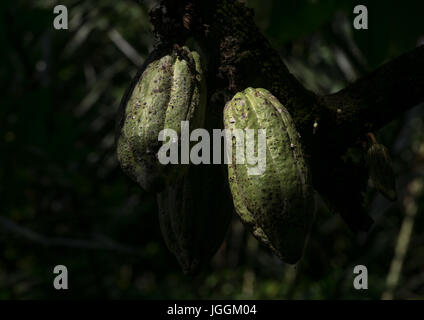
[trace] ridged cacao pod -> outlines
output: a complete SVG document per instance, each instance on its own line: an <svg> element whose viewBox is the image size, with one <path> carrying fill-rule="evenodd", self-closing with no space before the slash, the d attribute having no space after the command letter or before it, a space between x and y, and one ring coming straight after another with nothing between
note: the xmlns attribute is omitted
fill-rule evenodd
<svg viewBox="0 0 424 320"><path fill-rule="evenodd" d="M376 189L384 196L391 201L395 201L397 198L395 178L392 163L389 153L387 149L384 145L378 143L374 143L368 150L366 156L366 162L369 170L369 174Z"/></svg>
<svg viewBox="0 0 424 320"><path fill-rule="evenodd" d="M273 247L264 231L258 224L255 219L253 215L247 208L240 193L232 163L228 167L228 174L229 182L232 194L233 202L236 211L244 225L247 226L252 235L270 249L276 255L280 256L279 252ZM232 162L235 163L235 157L233 157Z"/></svg>
<svg viewBox="0 0 424 320"><path fill-rule="evenodd" d="M292 119L285 108L268 90L248 88L242 92L237 93L226 105L224 111L224 125L226 129L266 129L266 168L262 175L248 175L249 164L238 164L233 160L228 166L229 181L236 210L242 221L251 228L254 235L277 254L284 261L288 263L295 263L300 259L313 214L313 191L311 187L309 170L304 157L299 135ZM236 140L232 138L233 158Z"/></svg>
<svg viewBox="0 0 424 320"><path fill-rule="evenodd" d="M159 209L159 221L163 237L168 248L176 257L184 273L194 273L207 263L216 252L224 240L233 210L230 191L225 188L226 184L224 173L219 165L191 165L187 174L177 183L170 186L156 196Z"/></svg>
<svg viewBox="0 0 424 320"><path fill-rule="evenodd" d="M191 129L202 127L205 115L206 87L199 55L194 51L190 51L186 46L177 51L153 61L147 66L125 101L125 109L117 142L117 152L118 160L124 172L144 189L158 191L171 182L178 180L187 171L188 165L162 165L158 160L157 153L164 142L158 140L159 134L162 129L175 129L180 139L181 127L181 121L189 121Z"/></svg>

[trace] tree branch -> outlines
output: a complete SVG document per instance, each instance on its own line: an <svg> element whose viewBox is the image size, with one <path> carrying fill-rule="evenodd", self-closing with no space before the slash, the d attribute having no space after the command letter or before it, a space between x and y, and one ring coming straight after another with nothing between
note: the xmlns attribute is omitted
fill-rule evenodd
<svg viewBox="0 0 424 320"><path fill-rule="evenodd" d="M335 153L342 153L366 132L375 131L397 117L403 112L424 100L424 45L387 63L378 69L337 93L321 97L308 90L291 74L279 55L262 34L254 22L252 10L235 0L202 1L198 0L162 0L161 7L151 13L151 18L159 45L185 44L186 39L195 38L201 45L208 62L208 76L209 106L217 108L221 111L226 102L237 92L250 86L265 88L272 92L289 111L293 118L307 148L318 143L331 142L334 146ZM320 130L314 130L313 126L316 121L319 125ZM213 97L217 92L221 93L221 98Z"/></svg>
<svg viewBox="0 0 424 320"><path fill-rule="evenodd" d="M123 254L131 254L140 257L144 257L143 253L139 249L118 243L111 239L103 235L97 235L95 240L76 239L72 238L54 237L49 238L34 231L19 225L5 217L0 216L0 226L4 231L15 235L32 243L48 247L64 247L77 249L100 250L108 250Z"/></svg>
<svg viewBox="0 0 424 320"><path fill-rule="evenodd" d="M335 114L333 123L336 134L341 133L345 138L348 134L352 138L360 136L368 132L375 131L388 123L398 117L407 110L424 101L424 46L420 46L409 52L385 64L373 72L337 93L323 97L324 104L334 111Z"/></svg>
<svg viewBox="0 0 424 320"><path fill-rule="evenodd" d="M311 141L313 124L316 118L328 112L318 104L315 94L307 89L291 74L278 53L255 25L253 17L253 11L240 2L232 0L201 1L197 0L183 0L179 1L163 0L161 7L151 13L151 19L159 45L167 45L175 43L183 46L188 38L195 38L202 48L202 56L207 58L207 83L209 99L208 107L218 114L221 114L226 102L232 98L235 93L243 90L248 87L264 88L272 92L289 111L296 123L298 129L305 141Z"/></svg>

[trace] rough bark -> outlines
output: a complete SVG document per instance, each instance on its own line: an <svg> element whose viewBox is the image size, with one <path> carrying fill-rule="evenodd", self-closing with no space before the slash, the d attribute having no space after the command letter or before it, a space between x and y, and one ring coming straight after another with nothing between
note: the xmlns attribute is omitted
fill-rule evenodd
<svg viewBox="0 0 424 320"><path fill-rule="evenodd" d="M338 132L347 131L352 138L368 132L375 131L394 119L410 108L416 105L424 100L424 46L421 46L410 52L406 53L395 59L385 64L373 72L342 90L336 93L323 97L323 104L327 107L333 109L338 116L335 119L334 124L335 128ZM337 109L341 110L337 114Z"/></svg>

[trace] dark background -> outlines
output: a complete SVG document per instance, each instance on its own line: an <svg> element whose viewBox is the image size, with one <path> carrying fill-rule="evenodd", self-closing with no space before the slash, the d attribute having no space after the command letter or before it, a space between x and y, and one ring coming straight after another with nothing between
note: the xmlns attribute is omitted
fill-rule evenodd
<svg viewBox="0 0 424 320"><path fill-rule="evenodd" d="M114 152L114 135L115 117L120 99L134 74L152 48L153 40L147 11L158 3L154 1L95 1L1 0L0 55L1 66L0 154L0 299L90 299L97 298L130 299L186 299L190 298L273 299L291 298L314 299L369 299L392 298L409 299L424 298L424 238L423 191L424 140L423 105L416 107L378 132L378 139L388 147L393 157L399 196L398 202L388 202L370 186L367 196L367 206L376 223L369 233L356 235L351 233L340 217L329 212L317 195L316 219L303 260L296 268L282 263L249 235L235 215L225 242L207 269L197 276L184 276L175 259L165 246L160 234L155 197L146 194L120 171ZM424 42L424 1L361 1L369 8L369 30L355 31L352 27L354 1L248 0L247 5L255 9L257 24L281 54L290 69L306 87L323 94L336 91L385 62ZM67 265L69 273L69 291L58 291L53 288L53 267L59 264ZM368 291L358 291L353 288L353 267L359 264L367 265L369 275ZM69 15L69 30L55 30L53 8L59 4L67 5Z"/></svg>

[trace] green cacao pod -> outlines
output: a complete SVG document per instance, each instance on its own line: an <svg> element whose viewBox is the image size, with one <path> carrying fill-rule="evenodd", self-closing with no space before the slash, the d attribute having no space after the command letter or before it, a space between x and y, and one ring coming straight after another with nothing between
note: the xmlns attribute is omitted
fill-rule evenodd
<svg viewBox="0 0 424 320"><path fill-rule="evenodd" d="M216 165L194 165L189 168L188 173L177 183L168 187L162 192L157 195L157 199L159 210L159 221L163 237L168 248L176 257L184 273L194 273L207 263L216 252L224 240L233 210L230 191L222 188L226 185L225 177L221 167Z"/></svg>
<svg viewBox="0 0 424 320"><path fill-rule="evenodd" d="M233 201L234 206L236 211L244 225L248 227L253 236L270 249L276 255L280 256L279 252L273 247L264 231L258 224L255 219L253 215L247 208L244 202L238 186L236 177L234 173L234 169L232 164L228 164L228 175ZM232 162L235 163L235 157L233 157Z"/></svg>
<svg viewBox="0 0 424 320"><path fill-rule="evenodd" d="M366 162L369 170L369 174L376 189L384 196L391 201L395 201L397 197L395 182L395 177L394 173L391 159L389 153L387 149L384 145L378 143L374 143L368 150L366 156Z"/></svg>
<svg viewBox="0 0 424 320"><path fill-rule="evenodd" d="M135 85L131 87L132 91L126 95L125 105L117 140L117 154L118 160L124 172L144 189L158 191L171 182L178 180L186 171L189 166L172 164L163 165L159 162L157 153L164 142L159 141L159 133L164 129L173 129L181 140L181 121L189 121L191 129L202 127L205 115L206 89L204 77L199 55L194 51L190 51L186 46L179 50L155 60L148 64Z"/></svg>
<svg viewBox="0 0 424 320"><path fill-rule="evenodd" d="M233 158L232 163L228 165L229 180L235 208L242 221L250 228L255 236L274 251L284 261L288 263L295 263L300 259L313 214L313 191L311 187L309 170L304 157L299 135L291 117L285 108L268 90L248 88L242 92L237 93L227 104L224 109L224 127L231 130L238 129L266 129L266 168L262 175L249 175L247 163L239 164L234 161L234 151L236 147L236 139L232 138Z"/></svg>

